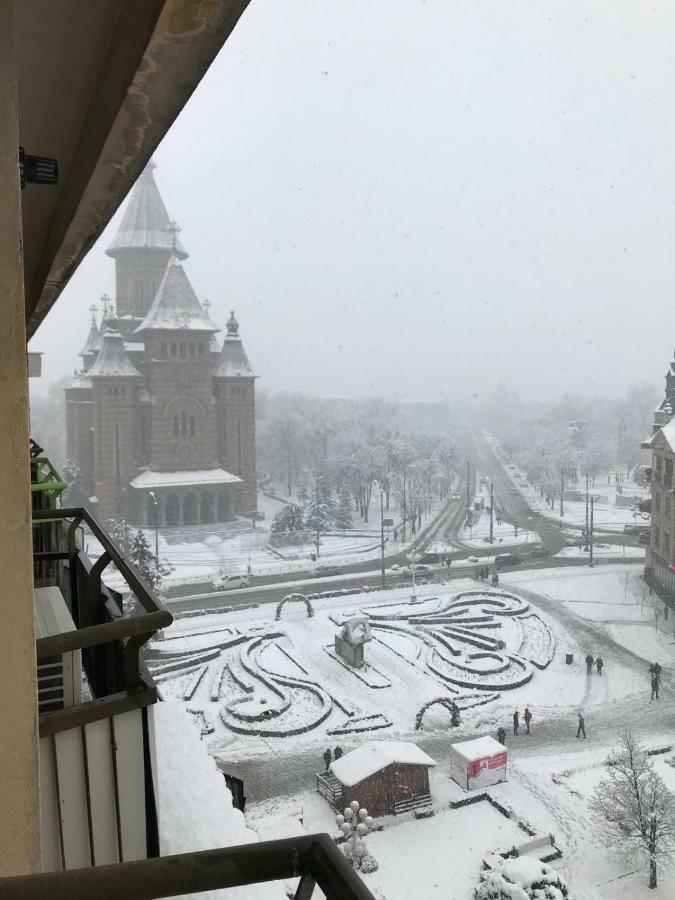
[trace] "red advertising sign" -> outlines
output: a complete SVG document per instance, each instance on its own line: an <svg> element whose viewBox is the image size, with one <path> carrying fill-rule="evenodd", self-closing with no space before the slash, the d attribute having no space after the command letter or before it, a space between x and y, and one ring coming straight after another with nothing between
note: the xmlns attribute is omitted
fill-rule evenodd
<svg viewBox="0 0 675 900"><path fill-rule="evenodd" d="M506 765L507 757L507 753L500 753L493 756L471 761L467 767L467 775L468 779L473 779L478 777L483 770L487 769L491 770L500 768Z"/></svg>

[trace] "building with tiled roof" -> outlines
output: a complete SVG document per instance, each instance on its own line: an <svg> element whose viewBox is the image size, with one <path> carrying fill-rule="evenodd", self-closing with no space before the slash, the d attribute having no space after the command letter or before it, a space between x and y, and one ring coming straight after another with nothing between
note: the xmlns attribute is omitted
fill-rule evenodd
<svg viewBox="0 0 675 900"><path fill-rule="evenodd" d="M255 375L241 341L238 322L231 312L222 346L216 337L221 328L210 318L208 301L200 302L182 263L189 256L178 240L178 227L171 221L154 179L152 162L136 182L116 236L106 252L115 260L116 302L104 295L100 327L94 314L81 355L84 366L66 390L67 454L78 464L85 482L83 488L95 501L95 511L101 519L126 517L133 524L152 525L158 512L161 526L206 523L228 520L238 514L254 515L256 505L255 416Z"/></svg>

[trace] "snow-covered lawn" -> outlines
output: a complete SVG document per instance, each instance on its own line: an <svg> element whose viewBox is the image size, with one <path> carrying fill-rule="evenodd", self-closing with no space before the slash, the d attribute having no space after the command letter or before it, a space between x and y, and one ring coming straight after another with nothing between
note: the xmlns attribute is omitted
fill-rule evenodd
<svg viewBox="0 0 675 900"><path fill-rule="evenodd" d="M667 621L664 617L664 606L656 594L650 596L649 590L641 576L643 570L641 565L602 566L596 569L566 569L508 573L501 578L502 584L517 591L520 586L560 602L617 642L646 660L658 660L664 666L675 666L675 620L671 613Z"/></svg>

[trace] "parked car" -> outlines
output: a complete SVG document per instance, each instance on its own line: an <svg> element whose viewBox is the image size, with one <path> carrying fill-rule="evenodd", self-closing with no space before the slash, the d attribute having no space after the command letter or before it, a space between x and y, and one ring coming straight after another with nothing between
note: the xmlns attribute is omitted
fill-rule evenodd
<svg viewBox="0 0 675 900"><path fill-rule="evenodd" d="M214 587L218 590L228 590L249 587L251 579L249 575L239 574L232 574L230 575L219 575L213 582Z"/></svg>
<svg viewBox="0 0 675 900"><path fill-rule="evenodd" d="M478 563L480 560L478 556L473 555L468 557L467 556L467 561L474 563Z"/></svg>
<svg viewBox="0 0 675 900"><path fill-rule="evenodd" d="M628 524L624 526L623 533L627 535L633 535L650 534L650 526L648 525Z"/></svg>
<svg viewBox="0 0 675 900"><path fill-rule="evenodd" d="M498 569L518 565L522 563L522 559L515 554L509 553L502 554L495 555L495 567Z"/></svg>
<svg viewBox="0 0 675 900"><path fill-rule="evenodd" d="M548 557L550 555L550 551L545 547L541 545L536 545L530 552L530 556L536 558Z"/></svg>
<svg viewBox="0 0 675 900"><path fill-rule="evenodd" d="M318 577L336 576L342 574L342 570L339 566L323 565L319 565L310 572L311 577L319 578Z"/></svg>
<svg viewBox="0 0 675 900"><path fill-rule="evenodd" d="M453 500L460 500L462 499L462 495L458 492L454 492L451 496L452 501Z"/></svg>

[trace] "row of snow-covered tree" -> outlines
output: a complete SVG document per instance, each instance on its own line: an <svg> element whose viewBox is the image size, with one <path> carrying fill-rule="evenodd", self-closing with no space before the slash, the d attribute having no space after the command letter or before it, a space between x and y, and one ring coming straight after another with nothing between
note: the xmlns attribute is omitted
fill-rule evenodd
<svg viewBox="0 0 675 900"><path fill-rule="evenodd" d="M289 532L304 529L347 528L359 523L368 524L372 501L382 490L385 509L401 517L405 506L407 522L414 531L433 496L446 497L451 486L457 454L451 435L456 433L445 404L401 404L380 400L356 401L322 400L302 395L282 395L263 398L258 425L258 452L261 487L293 501L277 517L272 530Z"/></svg>
<svg viewBox="0 0 675 900"><path fill-rule="evenodd" d="M558 400L542 403L527 403L503 389L494 393L487 403L483 418L487 426L498 438L507 455L515 461L526 474L530 482L540 487L550 498L559 495L562 472L564 488L585 486L585 473L589 474L593 486L598 475L614 470L626 473L626 477L640 477L640 463L646 462L640 446L642 440L650 434L654 411L659 399L659 392L650 385L639 385L630 389L624 396L612 400L566 394Z"/></svg>

